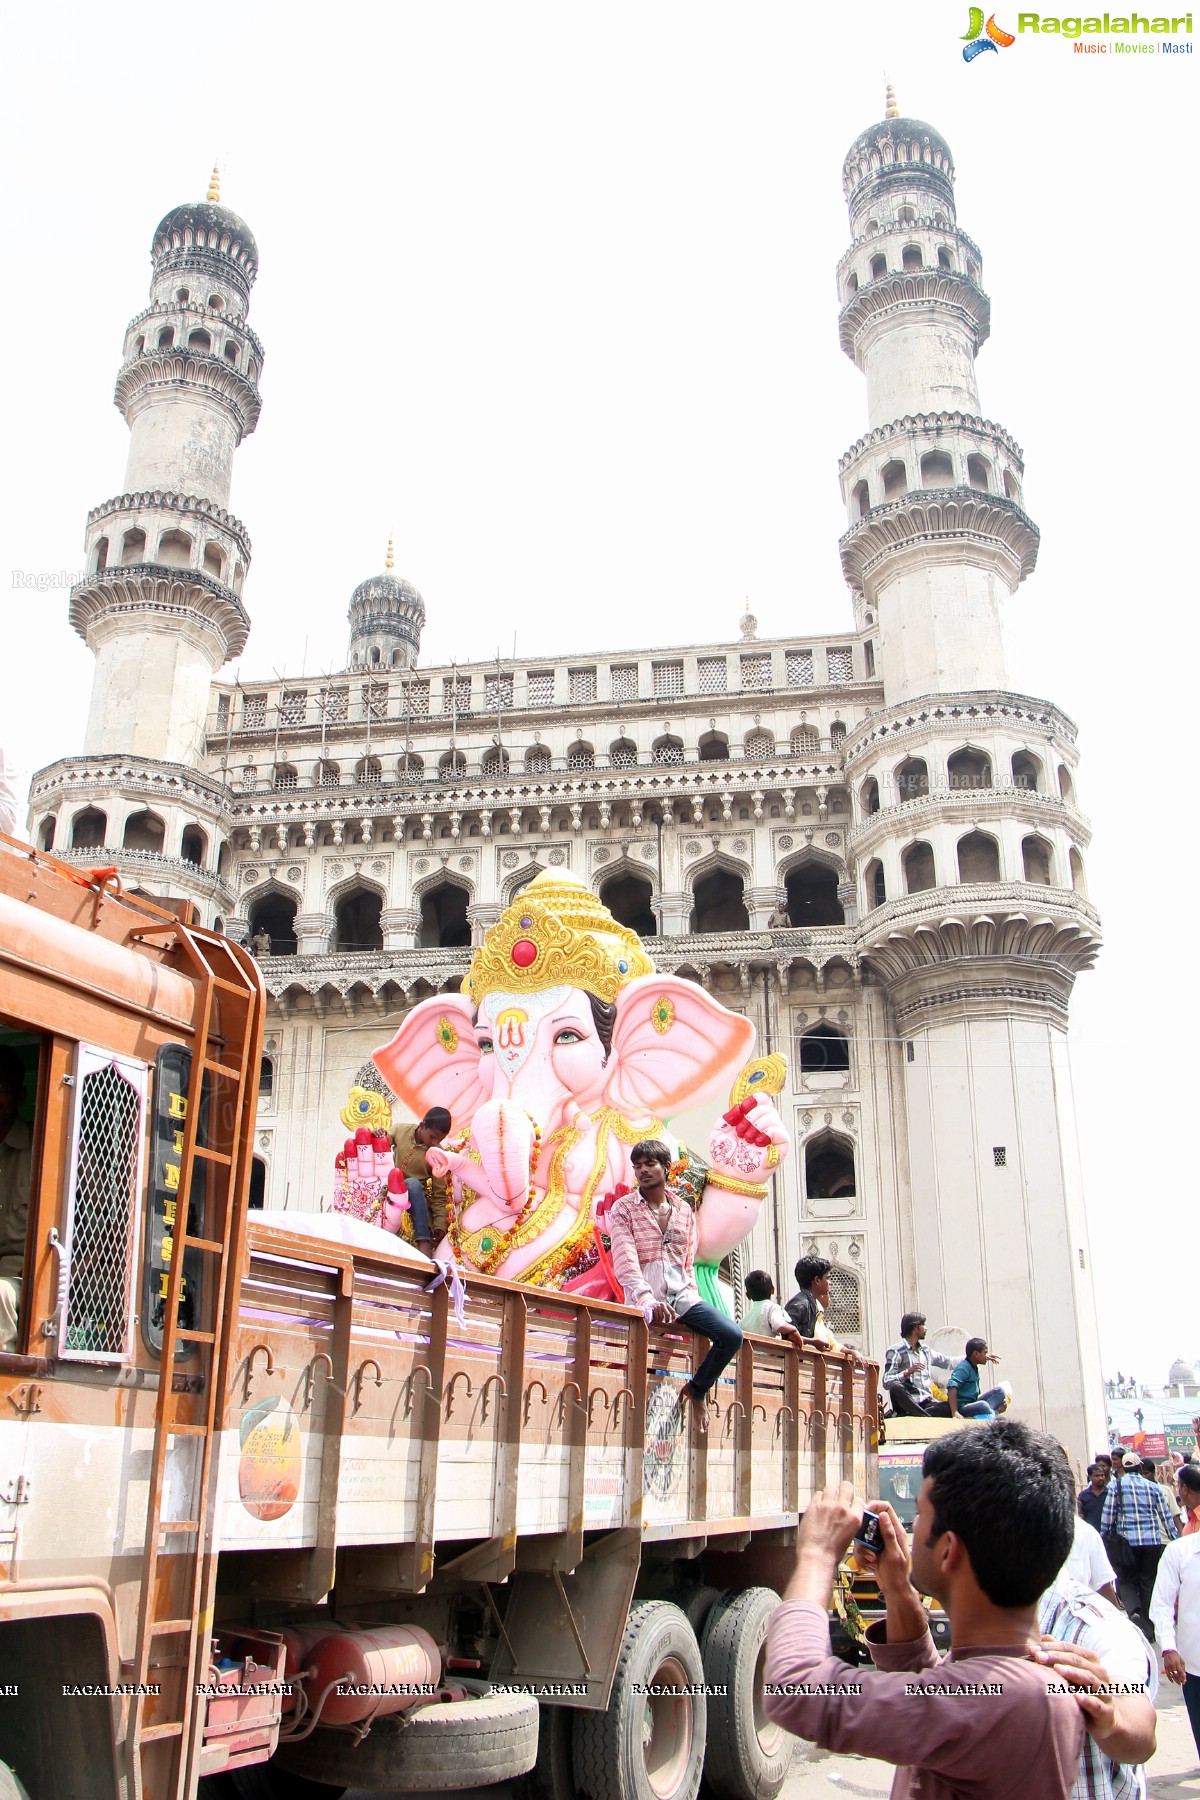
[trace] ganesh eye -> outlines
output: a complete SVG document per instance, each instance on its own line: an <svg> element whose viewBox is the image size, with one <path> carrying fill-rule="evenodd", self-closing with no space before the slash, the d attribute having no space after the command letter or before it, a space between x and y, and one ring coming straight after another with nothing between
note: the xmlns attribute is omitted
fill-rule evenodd
<svg viewBox="0 0 1200 1800"><path fill-rule="evenodd" d="M494 1046L492 1039L484 1037L478 1040L478 1048L481 1055L493 1054Z"/></svg>
<svg viewBox="0 0 1200 1800"><path fill-rule="evenodd" d="M571 1045L583 1042L583 1033L573 1028L564 1028L557 1033L554 1040L556 1045Z"/></svg>

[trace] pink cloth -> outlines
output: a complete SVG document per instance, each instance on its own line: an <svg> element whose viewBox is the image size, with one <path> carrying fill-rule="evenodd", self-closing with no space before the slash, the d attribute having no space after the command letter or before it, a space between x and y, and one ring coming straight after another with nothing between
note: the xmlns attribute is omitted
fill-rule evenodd
<svg viewBox="0 0 1200 1800"><path fill-rule="evenodd" d="M1056 1679L1050 1670L1027 1659L1022 1650L984 1647L938 1656L929 1633L911 1643L870 1644L875 1670L852 1668L831 1655L827 1614L812 1601L782 1603L768 1627L765 1714L788 1730L827 1749L880 1758L898 1764L890 1793L895 1800L1069 1800L1086 1731L1080 1710L1072 1697L1046 1691Z"/></svg>

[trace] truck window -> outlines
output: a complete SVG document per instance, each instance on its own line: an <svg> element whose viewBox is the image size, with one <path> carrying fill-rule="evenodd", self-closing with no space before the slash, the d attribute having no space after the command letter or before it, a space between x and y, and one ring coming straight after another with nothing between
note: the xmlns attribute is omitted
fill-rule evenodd
<svg viewBox="0 0 1200 1800"><path fill-rule="evenodd" d="M76 1052L66 1199L62 1234L65 1301L60 1329L60 1356L90 1361L119 1362L132 1355L135 1248L143 1180L148 1072L145 1062L81 1042Z"/></svg>
<svg viewBox="0 0 1200 1800"><path fill-rule="evenodd" d="M19 1342L23 1284L35 1164L34 1128L38 1073L42 1047L41 1039L0 1018L0 1351L15 1351Z"/></svg>

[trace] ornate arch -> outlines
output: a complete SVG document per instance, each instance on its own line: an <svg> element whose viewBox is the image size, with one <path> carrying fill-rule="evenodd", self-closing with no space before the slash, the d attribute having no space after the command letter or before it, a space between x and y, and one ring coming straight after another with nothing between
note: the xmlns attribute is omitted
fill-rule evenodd
<svg viewBox="0 0 1200 1800"><path fill-rule="evenodd" d="M696 860L685 864L684 874L686 891L694 898L695 883L709 874L722 870L735 875L748 887L753 883L753 872L750 862L722 849L708 851ZM687 834L685 828L681 833L686 839Z"/></svg>
<svg viewBox="0 0 1200 1800"><path fill-rule="evenodd" d="M272 893L277 894L290 901L294 901L299 912L303 902L303 895L300 888L285 881L274 874L247 889L239 896L236 909L240 916L248 917L251 910L258 902Z"/></svg>
<svg viewBox="0 0 1200 1800"><path fill-rule="evenodd" d="M476 882L467 874L444 867L439 864L438 868L430 874L421 877L412 883L409 892L411 897L410 904L418 904L426 894L444 885L456 886L466 891L468 897L468 902L473 904L476 897Z"/></svg>
<svg viewBox="0 0 1200 1800"><path fill-rule="evenodd" d="M531 858L522 868L505 875L502 879L500 886L502 909L510 905L518 892L527 885L538 875L544 872L547 866L535 858Z"/></svg>
<svg viewBox="0 0 1200 1800"><path fill-rule="evenodd" d="M776 885L783 885L788 875L795 870L811 864L816 864L834 872L843 883L849 879L848 869L844 857L832 850L812 844L806 844L781 856L776 865Z"/></svg>
<svg viewBox="0 0 1200 1800"><path fill-rule="evenodd" d="M327 913L334 912L341 901L357 890L366 891L379 897L382 906L387 907L391 898L385 884L377 878L365 876L358 871L353 871L329 888L322 901L322 910Z"/></svg>
<svg viewBox="0 0 1200 1800"><path fill-rule="evenodd" d="M657 865L649 862L636 860L622 853L615 860L598 865L589 879L593 890L599 896L601 886L616 877L637 877L648 883L652 897L657 897L659 890Z"/></svg>

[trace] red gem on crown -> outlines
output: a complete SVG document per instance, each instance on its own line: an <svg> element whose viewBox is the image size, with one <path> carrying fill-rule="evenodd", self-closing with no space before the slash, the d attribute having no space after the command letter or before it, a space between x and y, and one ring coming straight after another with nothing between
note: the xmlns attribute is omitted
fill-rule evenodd
<svg viewBox="0 0 1200 1800"><path fill-rule="evenodd" d="M522 938L516 941L513 945L510 953L512 962L519 968L528 968L534 963L538 955L538 948L532 940Z"/></svg>

